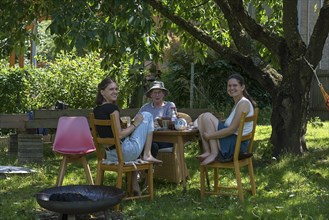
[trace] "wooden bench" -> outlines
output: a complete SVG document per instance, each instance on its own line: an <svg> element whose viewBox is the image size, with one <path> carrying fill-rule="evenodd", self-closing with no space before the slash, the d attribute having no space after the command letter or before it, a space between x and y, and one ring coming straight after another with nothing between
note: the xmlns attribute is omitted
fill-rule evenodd
<svg viewBox="0 0 329 220"><path fill-rule="evenodd" d="M35 110L33 113L33 120L26 121L25 124L25 129L47 128L56 128L59 117L64 116L84 116L88 118L89 117L89 113L92 112L92 109L67 109L63 110ZM191 116L191 117L193 121L202 113L207 112L210 110L204 108L202 109L197 109L181 108L183 109L178 109L178 112L182 112L187 114ZM135 108L131 109L124 109L120 110L120 115L123 116L129 116L132 118L138 113L139 109L138 108ZM221 113L217 113L218 116L218 114L223 114Z"/></svg>
<svg viewBox="0 0 329 220"><path fill-rule="evenodd" d="M0 129L15 129L19 131L24 131L25 129L25 124L27 120L28 122L28 115L26 114L0 114Z"/></svg>
<svg viewBox="0 0 329 220"><path fill-rule="evenodd" d="M8 145L8 154L11 156L18 156L18 160L21 165L28 162L41 162L43 158L43 149L42 136L25 134L28 131L25 129L26 123L29 119L28 114L0 114L0 129L15 129L15 133L10 134L7 139Z"/></svg>

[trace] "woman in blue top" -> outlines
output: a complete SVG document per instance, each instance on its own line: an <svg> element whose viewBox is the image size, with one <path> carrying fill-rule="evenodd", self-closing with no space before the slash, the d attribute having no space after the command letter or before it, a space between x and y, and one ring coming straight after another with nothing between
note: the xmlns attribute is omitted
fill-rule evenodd
<svg viewBox="0 0 329 220"><path fill-rule="evenodd" d="M234 74L229 77L227 84L227 92L233 99L235 104L229 116L226 120L224 124L213 115L210 113L205 113L200 115L197 120L198 124L198 127L202 141L203 153L197 156L203 166L215 161L216 157L227 159L233 157L237 135L237 131L242 113L242 112L246 112L248 117L254 115L254 108L256 104L246 90L243 77L239 74ZM251 133L253 122L247 122L244 127L243 134ZM241 153L247 152L248 141L241 143Z"/></svg>
<svg viewBox="0 0 329 220"><path fill-rule="evenodd" d="M118 87L115 81L108 78L105 78L98 86L98 91L96 99L97 108L96 106L93 111L96 119L109 119L113 112L116 116L117 120L115 123L118 128L119 126L119 136L122 142L121 145L125 162L133 161L140 157L143 160L158 163L162 163L162 161L157 159L152 156L150 151L152 142L154 127L153 116L147 112L143 112L134 116L134 123L125 129L121 128L119 108L116 104L119 91ZM106 151L106 161L111 162L117 162L117 156L115 148L111 146L107 146L109 147ZM97 127L100 137L113 137L111 127ZM136 193L140 194L140 189L137 180L137 172L134 172L133 179L133 188ZM141 154L143 150L143 154Z"/></svg>

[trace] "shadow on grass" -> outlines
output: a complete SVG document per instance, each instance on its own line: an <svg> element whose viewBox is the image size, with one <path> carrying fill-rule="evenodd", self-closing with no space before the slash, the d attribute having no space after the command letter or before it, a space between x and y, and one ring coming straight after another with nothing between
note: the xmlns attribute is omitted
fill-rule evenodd
<svg viewBox="0 0 329 220"><path fill-rule="evenodd" d="M154 180L155 199L151 202L147 200L122 201L121 205L124 219L255 219L329 219L329 213L327 206L329 202L329 146L324 143L329 143L329 138L324 138L322 147L309 149L310 151L301 156L285 155L279 160L263 160L259 155L255 155L254 166L257 190L256 196L252 196L247 192L245 196L245 202L241 203L236 196L208 196L203 199L200 198L199 163L195 157L199 152L198 146L194 143L185 148L185 154L190 176L187 182L187 192L183 193L181 184L174 184L159 180ZM35 219L44 211L38 205L33 195L43 189L54 186L58 174L61 157L54 155L49 146L44 150L45 159L43 164L28 164L30 168L37 169L37 173L25 175L6 175L0 182L0 219ZM69 164L64 180L64 185L73 184L85 184L86 180L82 166L77 164ZM7 165L18 165L16 157L8 157L5 151L0 151L0 160ZM96 176L96 158L94 153L87 156L94 180ZM105 185L115 185L115 175L108 175L105 179ZM246 170L242 169L243 181L248 181L245 177ZM225 172L230 177L234 177L233 173ZM228 177L223 180L229 181Z"/></svg>

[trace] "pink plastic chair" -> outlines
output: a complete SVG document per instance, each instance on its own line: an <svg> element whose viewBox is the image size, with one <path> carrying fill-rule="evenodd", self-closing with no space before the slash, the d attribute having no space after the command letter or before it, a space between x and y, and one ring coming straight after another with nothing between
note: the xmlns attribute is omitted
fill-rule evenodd
<svg viewBox="0 0 329 220"><path fill-rule="evenodd" d="M53 145L53 151L63 156L63 159L60 166L60 171L57 179L56 186L61 186L62 185L67 166L68 163L77 162L81 162L84 168L88 182L92 185L94 184L91 174L89 165L85 156L89 153L96 151L88 122L86 117L81 116L73 117L63 116L59 118L55 139Z"/></svg>

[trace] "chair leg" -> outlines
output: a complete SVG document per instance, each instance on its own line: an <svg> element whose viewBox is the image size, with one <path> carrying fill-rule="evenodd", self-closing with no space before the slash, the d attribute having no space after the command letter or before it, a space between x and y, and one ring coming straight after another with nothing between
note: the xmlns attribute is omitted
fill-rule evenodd
<svg viewBox="0 0 329 220"><path fill-rule="evenodd" d="M208 191L210 191L210 181L209 177L208 168L206 167L204 167L204 170L207 184Z"/></svg>
<svg viewBox="0 0 329 220"><path fill-rule="evenodd" d="M96 180L96 185L102 185L104 177L104 170L101 169L100 165L97 165L97 169Z"/></svg>
<svg viewBox="0 0 329 220"><path fill-rule="evenodd" d="M219 179L218 168L214 167L214 178L213 176L214 180L214 192L218 193L219 191Z"/></svg>
<svg viewBox="0 0 329 220"><path fill-rule="evenodd" d="M64 176L65 174L68 161L68 157L67 156L63 156L63 158L60 165L60 169L58 177L56 182L56 186L61 186L63 182Z"/></svg>
<svg viewBox="0 0 329 220"><path fill-rule="evenodd" d="M154 196L154 190L153 186L154 188L153 181L153 166L152 163L149 167L148 172L147 179L148 177L148 184L149 186L148 191L150 196L150 200L153 200Z"/></svg>
<svg viewBox="0 0 329 220"><path fill-rule="evenodd" d="M201 198L203 198L205 194L205 171L206 173L208 172L207 168L204 167L206 166L200 165L200 188Z"/></svg>
<svg viewBox="0 0 329 220"><path fill-rule="evenodd" d="M133 195L133 191L132 178L133 173L131 172L126 172L126 184L127 192L128 196L132 196Z"/></svg>
<svg viewBox="0 0 329 220"><path fill-rule="evenodd" d="M91 173L89 165L87 161L86 157L81 157L80 160L82 164L83 165L87 180L90 185L94 185L94 183Z"/></svg>
<svg viewBox="0 0 329 220"><path fill-rule="evenodd" d="M253 168L252 160L250 158L250 162L248 166L249 175L250 179L251 189L252 195L256 195L256 188L255 179L254 175Z"/></svg>
<svg viewBox="0 0 329 220"><path fill-rule="evenodd" d="M119 169L117 172L116 187L122 189L122 185L123 171Z"/></svg>
<svg viewBox="0 0 329 220"><path fill-rule="evenodd" d="M235 166L235 170L237 185L238 194L241 201L244 201L243 191L242 187L242 183L241 178L240 169L238 164L233 165Z"/></svg>
<svg viewBox="0 0 329 220"><path fill-rule="evenodd" d="M118 170L117 174L116 185L117 188L122 189L122 179L123 175L122 170ZM120 204L118 204L114 206L114 210L119 211L120 207Z"/></svg>

